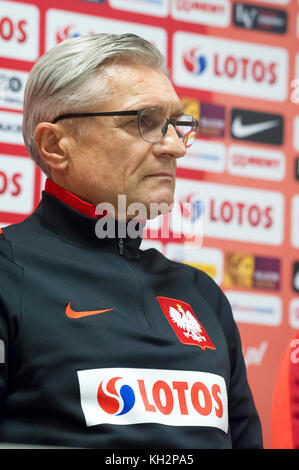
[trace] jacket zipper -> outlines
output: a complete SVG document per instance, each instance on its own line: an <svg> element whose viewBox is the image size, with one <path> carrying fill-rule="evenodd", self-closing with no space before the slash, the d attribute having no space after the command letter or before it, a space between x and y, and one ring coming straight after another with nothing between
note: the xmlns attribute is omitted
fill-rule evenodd
<svg viewBox="0 0 299 470"><path fill-rule="evenodd" d="M118 243L119 249L119 254L122 255L123 255L124 249L124 243L122 238L120 238Z"/></svg>
<svg viewBox="0 0 299 470"><path fill-rule="evenodd" d="M152 326L146 313L146 310L143 297L143 290L140 282L137 276L131 266L123 260L127 268L131 273L134 279L137 286L138 292L140 298L141 306L146 324L149 329L152 329ZM120 238L118 242L119 253L123 258L124 250L124 242L122 238Z"/></svg>

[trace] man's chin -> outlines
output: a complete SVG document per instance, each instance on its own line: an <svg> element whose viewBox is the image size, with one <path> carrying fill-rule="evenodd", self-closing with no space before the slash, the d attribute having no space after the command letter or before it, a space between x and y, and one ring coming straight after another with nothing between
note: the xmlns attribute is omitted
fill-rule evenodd
<svg viewBox="0 0 299 470"><path fill-rule="evenodd" d="M119 220L130 220L133 218L140 220L146 220L153 219L158 216L168 214L174 208L174 203L173 194L165 194L161 198L161 194L157 197L152 193L148 199L142 198L138 201L139 200L134 200L128 201L124 195L124 200L118 199L118 204L116 212L116 218Z"/></svg>

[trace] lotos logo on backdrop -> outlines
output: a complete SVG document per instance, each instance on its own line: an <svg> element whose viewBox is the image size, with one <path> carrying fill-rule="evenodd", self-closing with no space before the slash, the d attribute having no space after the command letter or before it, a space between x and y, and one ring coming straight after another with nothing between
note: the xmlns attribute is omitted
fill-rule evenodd
<svg viewBox="0 0 299 470"><path fill-rule="evenodd" d="M215 374L196 371L128 368L108 368L106 369L95 369L78 371L81 404L87 426L103 424L126 425L142 423L159 423L164 425L181 426L209 426L218 428L225 432L228 430L227 393L226 385L223 377Z"/></svg>
<svg viewBox="0 0 299 470"><path fill-rule="evenodd" d="M67 26L60 28L56 31L56 42L59 43L67 39L81 36L82 34L83 33L79 32L78 31L74 25L67 25ZM90 32L89 34L91 35L95 33Z"/></svg>
<svg viewBox="0 0 299 470"><path fill-rule="evenodd" d="M200 75L201 74L206 70L207 64L207 60L206 56L202 55L202 54L199 47L195 47L193 48L185 51L183 55L183 61L185 66L188 71L196 75Z"/></svg>
<svg viewBox="0 0 299 470"><path fill-rule="evenodd" d="M278 101L283 101L287 98L288 76L288 51L283 48L250 43L221 38L212 37L179 31L174 34L173 61L173 76L175 84L179 86L198 89Z"/></svg>
<svg viewBox="0 0 299 470"><path fill-rule="evenodd" d="M210 54L209 64L212 74L216 77L224 77L230 79L238 78L243 81L251 80L257 83L265 82L271 85L275 84L277 77L277 71L278 65L276 61L268 62L264 59L251 60L253 59L245 54L231 53L223 54L220 49ZM187 50L183 54L183 62L187 71L196 74L194 75L199 75L207 69L208 62L207 55L203 55L200 45ZM210 53L208 50L206 54Z"/></svg>
<svg viewBox="0 0 299 470"><path fill-rule="evenodd" d="M112 30L115 34L129 33L128 32L136 34L145 38L152 42L154 37L154 43L161 51L163 55L167 55L167 34L165 29L158 27L142 24L118 20L110 18L103 18L99 16L90 15L55 9L49 8L46 13L46 36L45 40L46 46L46 50L50 49L60 42L66 39L81 36L92 35L98 32L105 33L111 33Z"/></svg>
<svg viewBox="0 0 299 470"><path fill-rule="evenodd" d="M36 6L2 0L0 3L0 46L1 56L6 58L19 60L34 61L38 58L39 48L39 10Z"/></svg>
<svg viewBox="0 0 299 470"><path fill-rule="evenodd" d="M202 201L193 198L197 195L193 193L186 196L185 196L179 200L179 204L180 210L182 217L189 219L192 223L196 221L202 217L203 213L203 206Z"/></svg>
<svg viewBox="0 0 299 470"><path fill-rule="evenodd" d="M181 179L177 179L176 192L177 201L185 198L186 185L188 185L189 192L195 200L201 201L202 207L202 217L198 220L202 221L202 226L205 236L232 240L245 241L251 243L263 243L273 245L279 245L283 242L284 210L284 198L281 192L240 187ZM173 211L177 216L176 204L171 214L172 225L175 221L173 215Z"/></svg>

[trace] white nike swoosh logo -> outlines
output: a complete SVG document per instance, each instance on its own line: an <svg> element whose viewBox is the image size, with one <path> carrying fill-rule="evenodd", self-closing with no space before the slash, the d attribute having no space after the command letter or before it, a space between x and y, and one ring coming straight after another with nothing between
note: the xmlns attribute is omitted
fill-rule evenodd
<svg viewBox="0 0 299 470"><path fill-rule="evenodd" d="M232 133L234 136L238 138L242 138L247 137L252 135L272 128L275 127L279 124L279 120L277 120L277 119L265 122L249 124L243 124L242 122L242 118L238 115L234 120L232 124Z"/></svg>

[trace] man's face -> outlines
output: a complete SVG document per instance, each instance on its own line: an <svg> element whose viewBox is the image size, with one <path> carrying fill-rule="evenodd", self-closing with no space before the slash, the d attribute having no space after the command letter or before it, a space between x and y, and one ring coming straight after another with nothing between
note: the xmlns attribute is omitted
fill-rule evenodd
<svg viewBox="0 0 299 470"><path fill-rule="evenodd" d="M183 143L179 139L172 125L169 125L167 132L159 143L149 143L141 138L138 131L137 116L91 117L92 122L84 136L79 141L75 136L70 140L69 149L69 163L67 175L69 189L83 199L96 205L103 201L113 204L117 208L118 195L125 195L127 206L132 203L137 202L144 204L149 212L150 203L167 203L170 207L173 203L175 184L176 162L177 158L184 156L186 151ZM165 117L175 117L183 113L181 103L170 81L163 73L144 66L136 65L110 65L106 70L111 96L101 109L91 109L92 112L121 111L137 110L148 107L162 108L165 112Z"/></svg>

